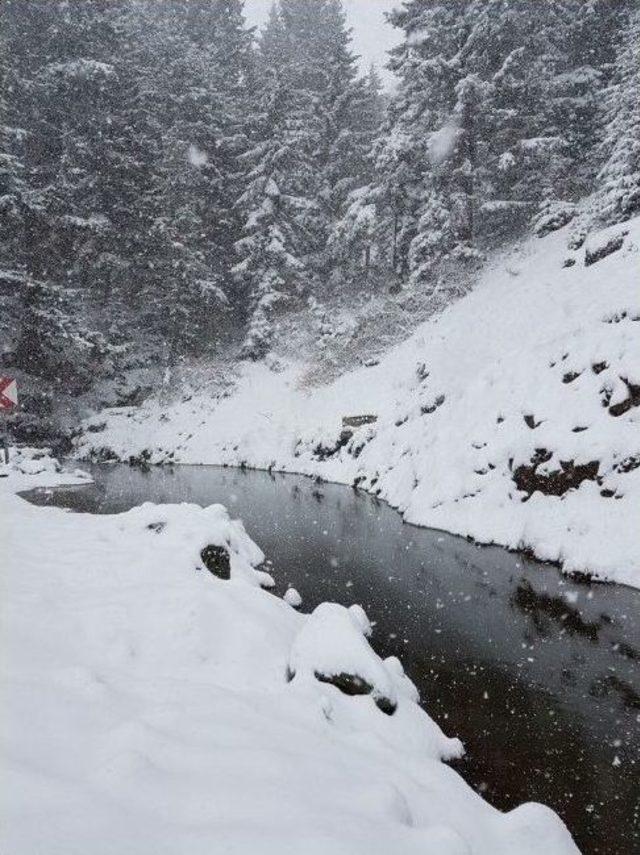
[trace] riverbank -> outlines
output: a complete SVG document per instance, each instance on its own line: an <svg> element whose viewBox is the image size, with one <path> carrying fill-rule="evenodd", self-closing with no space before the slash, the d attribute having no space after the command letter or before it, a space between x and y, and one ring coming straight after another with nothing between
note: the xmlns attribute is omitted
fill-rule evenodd
<svg viewBox="0 0 640 855"><path fill-rule="evenodd" d="M621 585L591 585L570 580L553 567L497 547L480 547L460 537L408 525L385 503L362 492L300 476L207 466L133 468L125 464L87 466L95 482L87 487L29 492L29 501L91 514L123 513L143 503L168 504L227 505L272 562L276 596L283 596L291 586L301 593L305 613L326 601L362 605L375 626L372 642L379 657L398 657L418 689L425 710L445 732L462 738L466 756L453 763L468 784L493 806L505 812L531 800L550 806L562 817L580 849L593 855L637 855L639 834L633 820L637 804L637 777L640 766L640 736L636 720L640 706L640 627L634 617L640 612L640 592Z"/></svg>
<svg viewBox="0 0 640 855"><path fill-rule="evenodd" d="M139 407L106 411L89 420L75 450L79 457L244 466L300 473L361 488L389 502L408 521L520 550L559 564L565 571L640 586L640 536L636 522L640 493L640 378L639 293L640 223L640 219L577 240L571 226L527 243L491 263L473 291L381 358L324 386L309 385L309 365L283 357L240 367L240 377L216 396L190 389L173 401L154 399Z"/></svg>
<svg viewBox="0 0 640 855"><path fill-rule="evenodd" d="M133 846L137 852L207 852L224 845L237 852L385 852L493 855L577 852L561 822L550 810L530 804L504 815L490 807L441 761L460 755L460 742L447 738L417 704L416 692L396 658L381 660L366 641L370 628L362 610L324 604L307 617L261 587L270 581L261 569L262 552L222 507L146 505L116 516L93 516L33 507L13 494L15 489L87 480L57 472L45 459L26 456L0 482L0 506L7 561L3 562L3 695L8 701L3 740L5 784L2 849L24 855L45 849L54 855L83 847L98 855ZM357 672L371 688L355 698L315 676ZM225 581L203 567L205 547L216 547L229 555L229 579Z"/></svg>

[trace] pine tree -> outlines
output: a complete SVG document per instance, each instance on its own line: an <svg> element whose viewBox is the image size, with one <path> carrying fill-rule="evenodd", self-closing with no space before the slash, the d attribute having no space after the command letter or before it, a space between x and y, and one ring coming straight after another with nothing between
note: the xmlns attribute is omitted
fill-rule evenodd
<svg viewBox="0 0 640 855"><path fill-rule="evenodd" d="M58 0L46 0L37 4L7 3L4 8L14 79L9 95L9 110L25 126L24 175L28 189L23 199L21 236L24 283L21 296L21 328L16 349L16 364L33 374L70 390L84 388L90 381L104 341L86 325L86 282L82 276L83 261L94 255L108 224L101 205L101 176L109 175L104 155L115 73L108 59L114 47L109 13L116 7L96 2L74 9Z"/></svg>
<svg viewBox="0 0 640 855"><path fill-rule="evenodd" d="M13 70L9 62L9 49L4 17L0 11L0 282L2 286L0 293L3 322L7 327L5 337L9 334L9 324L15 319L16 303L20 284L23 280L22 265L22 245L23 211L26 204L27 186L25 180L23 160L25 133L23 129L12 124L18 117L10 112L9 97L16 83Z"/></svg>
<svg viewBox="0 0 640 855"><path fill-rule="evenodd" d="M15 72L9 61L9 54L6 21L6 11L0 10L0 342L0 360L5 367L11 366L21 321L22 299L26 283L23 259L24 212L28 203L28 191L23 160L25 137L24 129L16 126L20 119L16 112L10 110L10 100L16 85Z"/></svg>
<svg viewBox="0 0 640 855"><path fill-rule="evenodd" d="M476 207L483 229L478 230L481 237L501 237L523 224L542 199L563 198L565 190L560 180L571 170L571 155L567 129L559 119L563 114L557 107L558 81L566 76L565 41L570 17L565 0L550 0L536 11L536 27L531 29L531 4L525 0L506 4L500 0L475 0L465 15L471 26L462 51L465 65L481 84L483 96L477 110L478 126L473 132L478 142L478 171Z"/></svg>
<svg viewBox="0 0 640 855"><path fill-rule="evenodd" d="M457 141L457 130L452 119L455 102L455 74L451 64L463 46L464 34L462 12L466 4L462 2L428 2L424 0L412 0L389 14L390 23L404 31L404 41L392 51L389 66L400 79L398 90L389 108L388 117L376 148L376 166L379 176L376 196L379 222L379 251L396 283L407 282L415 271L424 269L429 245L438 247L441 254L453 249L455 232L449 198L447 160Z"/></svg>
<svg viewBox="0 0 640 855"><path fill-rule="evenodd" d="M144 252L143 314L166 342L166 356L171 361L190 352L203 353L212 350L220 339L223 326L230 326L230 309L234 297L233 246L242 231L236 203L245 189L241 156L248 146L247 130L252 79L252 32L245 27L240 0L186 1L169 4L144 3L137 19L142 50L136 64L142 69L141 86L146 109L154 117L154 166L147 199L148 231L150 238Z"/></svg>
<svg viewBox="0 0 640 855"><path fill-rule="evenodd" d="M389 112L390 120L378 149L378 213L384 250L397 277L419 288L428 285L435 265L443 258L476 258L487 243L501 239L522 227L542 202L550 213L537 222L541 231L568 221L584 182L579 169L584 160L580 141L587 139L595 117L595 100L587 96L589 85L604 75L603 56L592 56L592 66L586 66L585 23L581 18L578 0L552 0L536 6L534 29L530 0L471 0L445 3L434 0L412 0L390 15L391 22L404 31L405 40L392 54L391 67L400 77L399 91ZM612 14L597 0L588 3L599 30L605 29Z"/></svg>
<svg viewBox="0 0 640 855"><path fill-rule="evenodd" d="M348 113L350 117L349 126L342 135L342 143L344 147L343 178L337 185L338 195L335 213L327 247L328 263L331 269L331 277L335 284L332 291L345 285L363 287L368 286L378 278L379 272L376 245L378 226L376 212L375 166L373 152L373 144L381 128L384 109L380 80L376 70L373 66L367 75L358 79L351 88L352 96Z"/></svg>
<svg viewBox="0 0 640 855"><path fill-rule="evenodd" d="M584 196L592 191L599 167L598 143L601 131L602 101L616 71L619 36L625 26L629 11L634 6L634 0L565 0L565 21L562 34L566 60L562 75L558 75L553 94L557 121L564 129L573 168L566 171L559 183L566 185L565 194L574 199Z"/></svg>
<svg viewBox="0 0 640 855"><path fill-rule="evenodd" d="M293 88L284 24L279 10L274 6L260 42L259 70L262 83L255 120L256 144L241 158L248 172L248 186L238 204L245 217L244 234L235 246L239 260L234 270L238 283L247 296L249 322L242 353L246 358L259 359L269 351L274 333L275 314L291 299L303 293L307 278L305 262L317 218L317 205L306 195L313 184L308 128L304 125L309 107L298 90Z"/></svg>
<svg viewBox="0 0 640 855"><path fill-rule="evenodd" d="M603 162L597 181L599 185L595 195L596 214L601 221L608 224L623 221L640 212L640 99L638 95L640 88L640 10L634 9L622 29L621 44L617 54L616 71L612 85L606 93L605 106L606 118L605 131L598 150Z"/></svg>

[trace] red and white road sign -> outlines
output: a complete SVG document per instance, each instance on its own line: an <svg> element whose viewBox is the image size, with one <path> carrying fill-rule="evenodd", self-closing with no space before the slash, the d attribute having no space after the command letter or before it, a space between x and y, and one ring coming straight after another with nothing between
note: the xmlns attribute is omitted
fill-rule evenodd
<svg viewBox="0 0 640 855"><path fill-rule="evenodd" d="M17 406L18 402L17 382L14 378L0 376L0 410L8 410Z"/></svg>

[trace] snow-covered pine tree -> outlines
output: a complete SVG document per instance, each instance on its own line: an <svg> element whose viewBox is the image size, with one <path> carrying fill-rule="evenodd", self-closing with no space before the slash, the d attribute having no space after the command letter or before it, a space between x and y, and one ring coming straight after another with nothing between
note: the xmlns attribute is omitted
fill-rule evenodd
<svg viewBox="0 0 640 855"><path fill-rule="evenodd" d="M571 165L569 139L556 104L559 77L565 76L567 65L565 43L571 18L565 0L550 0L536 9L536 27L531 29L531 4L526 0L505 3L500 0L472 0L465 14L468 30L458 63L477 79L476 89L483 88L482 102L476 112L478 123L471 133L477 140L476 190L477 233L482 241L500 239L523 225L542 199L563 197L563 188L559 186L560 177L566 175Z"/></svg>
<svg viewBox="0 0 640 855"><path fill-rule="evenodd" d="M371 169L370 152L371 144L380 123L380 97L376 75L358 77L357 60L352 50L351 36L340 0L281 0L278 10L282 29L281 50L281 73L290 93L291 124L297 124L298 146L301 157L309 163L310 169L304 192L313 205L308 208L302 252L311 288L316 291L330 281L335 267L335 258L327 244L335 224L345 214L349 192L367 183Z"/></svg>
<svg viewBox="0 0 640 855"><path fill-rule="evenodd" d="M404 31L404 41L392 54L391 67L400 77L400 87L389 112L390 120L378 149L378 213L382 223L383 246L399 279L423 288L430 280L434 263L444 257L474 258L488 241L494 242L521 228L542 201L548 206L546 215L537 222L541 232L570 218L582 179L576 174L585 158L578 141L587 137L594 120L595 101L584 92L604 74L602 56L592 56L592 66L586 67L585 24L581 24L582 42L576 35L580 19L580 0L550 0L535 7L535 27L531 27L532 7L529 0L471 0L445 3L434 0L412 0L390 15L391 22ZM613 13L598 0L589 0L592 25L606 30Z"/></svg>
<svg viewBox="0 0 640 855"><path fill-rule="evenodd" d="M28 187L22 208L22 260L26 280L22 293L21 326L15 356L17 366L69 392L82 390L92 381L103 354L104 339L93 329L87 310L91 290L99 274L93 263L110 228L104 212L104 182L109 180L109 119L115 96L116 73L110 61L114 47L112 19L119 5L96 1L74 9L59 0L33 4L13 2L3 5L14 79L8 98L10 112L25 129L24 174ZM84 278L83 272L92 268L92 278Z"/></svg>
<svg viewBox="0 0 640 855"><path fill-rule="evenodd" d="M371 184L375 177L375 165L373 155L373 145L379 134L385 115L386 101L380 76L376 67L372 64L368 73L357 80L351 109L350 136L351 147L349 173L356 188Z"/></svg>
<svg viewBox="0 0 640 855"><path fill-rule="evenodd" d="M253 29L247 27L243 11L243 0L216 0L199 4L188 3L190 14L199 11L190 29L193 38L200 36L200 48L205 51L208 67L206 84L212 104L213 147L201 152L207 163L202 165L210 186L207 201L206 246L209 264L217 279L210 284L224 292L237 315L242 313L241 294L235 294L235 280L231 270L235 263L234 246L242 234L243 222L237 203L246 190L247 179L243 156L250 149L255 133L255 110L257 81ZM198 153L191 150L191 160L198 160ZM202 18L210 13L209 23ZM225 323L232 323L228 315Z"/></svg>
<svg viewBox="0 0 640 855"><path fill-rule="evenodd" d="M571 161L571 168L564 171L557 179L563 198L577 199L589 194L593 189L600 165L598 144L601 134L603 103L617 66L617 52L621 34L636 0L563 0L564 18L562 31L565 62L554 82L552 97L556 123L562 128Z"/></svg>
<svg viewBox="0 0 640 855"><path fill-rule="evenodd" d="M318 197L323 210L322 249L319 260L319 272L325 282L333 269L333 259L330 253L323 251L335 221L342 215L348 194L354 189L363 184L372 137L368 126L372 119L371 112L373 105L370 101L370 85L366 79L358 79L356 59L351 47L351 34L346 25L346 19L340 0L328 0L322 4L317 13L309 60L318 64L317 89L311 92L321 131L318 150L313 159L319 178ZM298 0L299 8L306 12Z"/></svg>
<svg viewBox="0 0 640 855"><path fill-rule="evenodd" d="M350 89L346 126L339 139L343 148L341 178L336 182L332 196L332 224L327 245L326 265L329 269L333 292L341 288L370 287L378 277L378 256L376 252L377 221L375 200L376 190L374 186L375 172L373 145L381 128L384 111L381 82L376 70L373 66L367 75L358 78Z"/></svg>
<svg viewBox="0 0 640 855"><path fill-rule="evenodd" d="M411 0L389 14L389 21L404 32L404 41L392 51L389 66L399 78L398 90L389 108L387 120L376 148L377 190L376 195L379 223L379 250L397 284L412 279L417 285L433 252L446 253L455 246L455 230L450 203L448 161L457 144L459 131L452 115L456 104L455 84L460 78L454 62L464 42L465 31L463 13L467 4L459 0L452 2L434 2L430 0Z"/></svg>
<svg viewBox="0 0 640 855"><path fill-rule="evenodd" d="M603 137L598 149L602 165L597 180L597 186L594 201L596 215L601 222L608 224L624 221L640 211L640 8L632 9L620 32L620 45L616 58L616 70L612 84L605 94L605 125Z"/></svg>
<svg viewBox="0 0 640 855"><path fill-rule="evenodd" d="M257 358L269 348L269 318L292 297L318 293L332 283L335 289L344 279L333 275L336 265L336 249L330 240L335 226L352 204L348 195L371 177L370 146L379 122L380 97L376 75L359 79L341 0L283 0L274 7L260 42L260 95L258 143L245 158L250 170L250 187L243 197L246 226L244 238L236 244L241 259L235 271L249 297L249 335L243 352Z"/></svg>
<svg viewBox="0 0 640 855"><path fill-rule="evenodd" d="M315 290L328 279L331 267L331 257L326 251L327 240L334 222L340 215L348 192L357 185L358 158L358 130L354 120L357 103L363 93L357 81L356 59L351 47L351 34L347 27L341 0L281 0L280 7L286 52L287 77L299 107L301 141L307 150L312 168L313 183L308 186L308 194L315 202L315 218L307 224L308 237L306 263L313 277Z"/></svg>
<svg viewBox="0 0 640 855"><path fill-rule="evenodd" d="M280 10L274 6L259 43L259 78L261 83L255 118L255 143L241 159L248 173L248 185L237 206L245 218L244 234L236 243L237 264L234 269L238 284L246 295L248 323L246 335L241 351L244 357L256 360L264 356L271 348L277 313L293 297L302 296L310 276L305 265L318 220L318 204L307 194L314 186L312 159L313 147L309 135L310 105L292 82L289 46Z"/></svg>
<svg viewBox="0 0 640 855"><path fill-rule="evenodd" d="M184 354L210 351L220 339L222 330L231 326L229 319L230 295L233 290L233 246L242 229L235 204L244 190L244 175L240 157L248 145L247 134L252 69L252 32L245 27L240 0L219 0L212 2L183 0L170 4L145 3L141 6L140 35L145 51L139 60L144 97L156 124L155 142L157 149L149 198L149 241L145 253L143 314L167 344L167 358L172 361Z"/></svg>
<svg viewBox="0 0 640 855"><path fill-rule="evenodd" d="M23 211L27 201L23 159L25 131L12 123L19 118L9 108L9 97L15 85L14 72L9 62L9 48L6 28L4 24L4 13L0 9L0 319L3 344L2 353L8 353L17 326L20 290L24 282L22 255Z"/></svg>

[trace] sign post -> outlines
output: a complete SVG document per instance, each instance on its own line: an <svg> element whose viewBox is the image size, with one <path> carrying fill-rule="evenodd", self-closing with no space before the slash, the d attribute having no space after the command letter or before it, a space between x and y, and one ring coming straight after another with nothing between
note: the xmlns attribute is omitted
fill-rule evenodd
<svg viewBox="0 0 640 855"><path fill-rule="evenodd" d="M14 378L4 376L0 376L0 412L5 416L2 443L3 458L5 464L9 464L9 456L8 433L6 426L6 415L14 409L18 404L18 397L17 384Z"/></svg>

